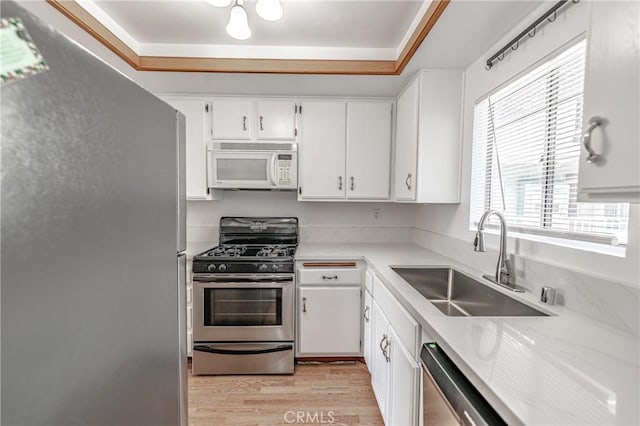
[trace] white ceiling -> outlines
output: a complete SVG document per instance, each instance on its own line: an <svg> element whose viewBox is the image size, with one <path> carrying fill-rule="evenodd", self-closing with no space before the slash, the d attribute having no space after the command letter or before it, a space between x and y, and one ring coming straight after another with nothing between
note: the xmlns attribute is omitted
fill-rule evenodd
<svg viewBox="0 0 640 426"><path fill-rule="evenodd" d="M245 5L252 34L250 40L240 41L231 38L225 31L231 7L218 8L210 5L204 0L138 0L132 1L110 0L83 0L78 3L95 17L139 55L157 56L242 58L381 60L396 60L432 0L281 0L284 11L283 18L276 22L267 22L260 18L255 11L256 0L246 0Z"/></svg>
<svg viewBox="0 0 640 426"><path fill-rule="evenodd" d="M97 0L97 5L110 16L139 43L232 44L244 44L266 46L364 47L383 48L397 48L419 10L422 0L370 1L338 1L316 0L300 1L282 0L284 12L283 18L276 22L268 22L259 17L255 11L256 0L248 0L245 5L252 34L251 40L243 41L234 40L225 31L231 6L223 8L214 7L203 1L127 1Z"/></svg>

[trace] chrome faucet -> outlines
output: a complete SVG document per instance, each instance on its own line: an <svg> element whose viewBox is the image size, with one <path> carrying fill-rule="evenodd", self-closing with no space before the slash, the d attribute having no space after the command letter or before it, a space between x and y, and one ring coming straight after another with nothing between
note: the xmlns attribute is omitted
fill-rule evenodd
<svg viewBox="0 0 640 426"><path fill-rule="evenodd" d="M511 265L507 253L507 227L504 215L499 211L490 209L483 214L479 222L474 244L474 251L479 252L486 252L486 246L484 232L485 224L490 215L496 215L500 222L500 247L495 276L486 275L485 278L510 290L518 292L523 292L524 290L513 283Z"/></svg>

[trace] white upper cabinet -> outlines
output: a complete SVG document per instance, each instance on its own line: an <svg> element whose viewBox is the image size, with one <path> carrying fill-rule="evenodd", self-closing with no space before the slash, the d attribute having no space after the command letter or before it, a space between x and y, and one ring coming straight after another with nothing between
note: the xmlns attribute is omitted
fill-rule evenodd
<svg viewBox="0 0 640 426"><path fill-rule="evenodd" d="M300 184L300 198L305 199L343 199L345 195L345 138L346 102L340 101L317 100L319 101L306 101L302 103L300 156L299 180Z"/></svg>
<svg viewBox="0 0 640 426"><path fill-rule="evenodd" d="M292 141L296 139L296 119L297 105L295 100L288 99L258 100L246 98L214 98L211 103L211 115L210 138L216 140L271 140Z"/></svg>
<svg viewBox="0 0 640 426"><path fill-rule="evenodd" d="M389 101L349 101L347 105L347 138L346 175L346 197L353 199L389 199L390 187L390 179L392 112L393 103Z"/></svg>
<svg viewBox="0 0 640 426"><path fill-rule="evenodd" d="M163 97L163 99L173 107L185 115L186 121L186 189L186 195L188 200L204 200L211 199L208 192L206 158L205 125L205 120L207 104L204 99L190 98L185 98Z"/></svg>
<svg viewBox="0 0 640 426"><path fill-rule="evenodd" d="M418 131L418 119L419 79L415 79L403 92L398 99L397 106L396 143L395 150L395 166L394 195L396 200L411 201L416 199L416 174Z"/></svg>
<svg viewBox="0 0 640 426"><path fill-rule="evenodd" d="M257 139L282 140L296 140L296 118L297 106L294 100L271 100L267 101L257 101Z"/></svg>
<svg viewBox="0 0 640 426"><path fill-rule="evenodd" d="M640 3L636 1L615 1L591 2L591 19L588 34L588 46L585 82L584 128L587 133L598 116L602 123L591 130L589 144L598 159L589 163L584 137L580 160L579 183L580 199L587 201L640 201L640 175L639 170L640 148L640 129L638 124L640 119Z"/></svg>
<svg viewBox="0 0 640 426"><path fill-rule="evenodd" d="M388 200L390 195L390 167L393 101L377 101L310 100L302 102L300 152L300 200Z"/></svg>
<svg viewBox="0 0 640 426"><path fill-rule="evenodd" d="M252 135L251 126L253 122L251 111L251 101L246 99L232 99L216 98L211 103L211 125L210 138L218 140L246 140L251 139Z"/></svg>
<svg viewBox="0 0 640 426"><path fill-rule="evenodd" d="M461 118L463 90L463 70L421 70L398 98L394 179L394 199L400 201L410 201L420 203L460 203Z"/></svg>

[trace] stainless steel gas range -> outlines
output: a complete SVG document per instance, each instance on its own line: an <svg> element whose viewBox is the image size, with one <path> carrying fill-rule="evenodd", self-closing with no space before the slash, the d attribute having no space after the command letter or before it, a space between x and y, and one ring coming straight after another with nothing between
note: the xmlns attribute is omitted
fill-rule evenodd
<svg viewBox="0 0 640 426"><path fill-rule="evenodd" d="M294 256L298 241L298 218L223 217L220 221L220 245L194 257L193 264L194 299L193 326L194 345L192 363L194 375L215 374L293 374L294 365Z"/></svg>

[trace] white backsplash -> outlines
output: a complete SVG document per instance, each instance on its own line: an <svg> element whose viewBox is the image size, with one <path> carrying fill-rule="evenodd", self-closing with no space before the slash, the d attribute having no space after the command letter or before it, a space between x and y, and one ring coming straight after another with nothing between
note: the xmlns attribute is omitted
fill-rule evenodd
<svg viewBox="0 0 640 426"><path fill-rule="evenodd" d="M301 242L306 243L408 243L412 242L412 228L408 226L357 226L352 225L348 226L300 226Z"/></svg>
<svg viewBox="0 0 640 426"><path fill-rule="evenodd" d="M566 269L514 255L512 259L516 275L516 282L536 295L540 294L541 286L550 286L558 291L557 303L571 310L598 321L630 333L636 336L640 335L640 289L623 284L587 275L570 269L570 264ZM467 241L413 227L413 242L427 249L490 274L495 272L498 252L490 249L483 253L473 252L473 241Z"/></svg>
<svg viewBox="0 0 640 426"><path fill-rule="evenodd" d="M306 243L357 243L361 242L368 243L409 243L413 241L412 228L408 226L366 226L344 225L300 225L299 229L300 235L300 241ZM212 247L218 243L219 226L199 225L189 225L187 228L187 240L191 243L209 243Z"/></svg>

